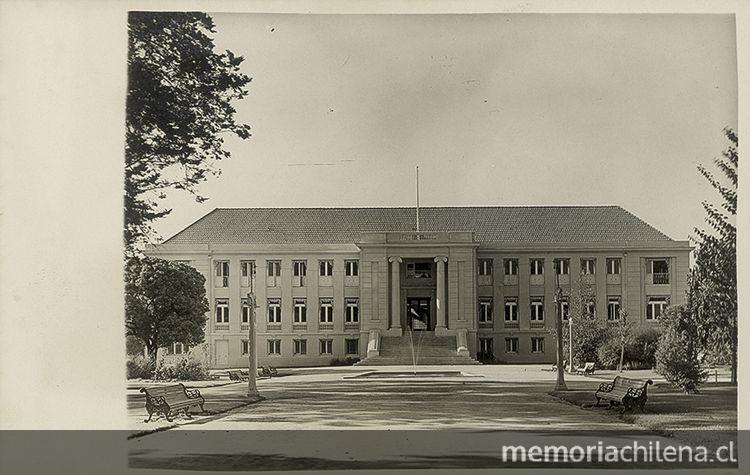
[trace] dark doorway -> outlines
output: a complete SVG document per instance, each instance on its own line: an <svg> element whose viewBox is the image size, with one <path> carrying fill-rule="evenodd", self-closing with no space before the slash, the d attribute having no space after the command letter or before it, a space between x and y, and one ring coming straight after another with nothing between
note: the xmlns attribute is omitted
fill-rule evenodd
<svg viewBox="0 0 750 475"><path fill-rule="evenodd" d="M431 298L427 297L418 297L414 298L407 298L407 321L410 329L416 331L427 331L432 329L432 325L430 312L431 306Z"/></svg>

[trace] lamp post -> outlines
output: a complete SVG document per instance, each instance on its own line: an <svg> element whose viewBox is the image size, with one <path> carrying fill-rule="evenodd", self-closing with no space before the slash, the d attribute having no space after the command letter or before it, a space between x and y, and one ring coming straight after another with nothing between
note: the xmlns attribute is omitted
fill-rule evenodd
<svg viewBox="0 0 750 475"><path fill-rule="evenodd" d="M562 290L559 283L559 270L560 260L553 260L556 283L555 299L556 315L557 356L557 379L555 387L555 391L566 391L567 387L564 378L564 360L563 362L564 354L562 318Z"/></svg>
<svg viewBox="0 0 750 475"><path fill-rule="evenodd" d="M573 317L569 313L568 317L569 327L569 365L569 370L572 374L573 368Z"/></svg>
<svg viewBox="0 0 750 475"><path fill-rule="evenodd" d="M249 328L248 333L248 387L247 397L249 398L262 399L258 391L256 382L257 374L257 361L256 340L255 317L255 295L252 291L247 294L248 305L249 309L248 316L248 324Z"/></svg>

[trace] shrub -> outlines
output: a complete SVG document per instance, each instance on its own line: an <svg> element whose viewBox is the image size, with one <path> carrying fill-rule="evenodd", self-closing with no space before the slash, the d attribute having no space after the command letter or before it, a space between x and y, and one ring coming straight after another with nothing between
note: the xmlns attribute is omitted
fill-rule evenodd
<svg viewBox="0 0 750 475"><path fill-rule="evenodd" d="M597 350L597 356L600 367L607 369L616 369L619 363L621 347L620 338L614 331L608 331L606 334Z"/></svg>
<svg viewBox="0 0 750 475"><path fill-rule="evenodd" d="M684 306L669 307L661 318L664 330L658 342L658 347L656 351L656 371L672 383L678 386L687 393L698 392L698 387L707 377L707 372L702 369L698 358L697 327L691 317L690 312L686 310Z"/></svg>
<svg viewBox="0 0 750 475"><path fill-rule="evenodd" d="M154 372L154 365L152 361L142 355L129 356L126 363L127 371L127 379L135 379L139 378L144 379L150 379Z"/></svg>
<svg viewBox="0 0 750 475"><path fill-rule="evenodd" d="M625 359L631 369L650 369L656 367L656 352L661 332L658 328L645 328L636 330L632 338L632 342L627 346Z"/></svg>
<svg viewBox="0 0 750 475"><path fill-rule="evenodd" d="M493 353L491 352L478 352L477 355L477 360L483 362L494 362L495 358Z"/></svg>
<svg viewBox="0 0 750 475"><path fill-rule="evenodd" d="M348 357L344 358L333 358L330 362L330 366L351 366L358 362L360 358L354 357Z"/></svg>
<svg viewBox="0 0 750 475"><path fill-rule="evenodd" d="M159 361L155 371L153 379L160 381L169 381L173 380L188 381L194 381L207 380L209 376L208 368L200 361L188 357L180 359L176 364L166 364L163 359Z"/></svg>

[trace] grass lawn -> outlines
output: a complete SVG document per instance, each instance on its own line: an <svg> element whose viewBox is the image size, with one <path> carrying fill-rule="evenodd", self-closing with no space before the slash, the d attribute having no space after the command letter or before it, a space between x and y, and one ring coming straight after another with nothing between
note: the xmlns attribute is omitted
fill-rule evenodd
<svg viewBox="0 0 750 475"><path fill-rule="evenodd" d="M601 381L592 381L584 386L584 382L577 382L565 392L551 393L556 397L573 404L596 412L609 414L614 418L672 436L681 441L691 445L703 445L711 448L728 443L726 432L737 431L737 387L727 382L717 382L704 383L697 394L686 394L670 383L658 382L648 388L648 400L645 406L645 413L634 412L621 414L618 408L608 408L604 400L601 407L595 407L596 399L594 393Z"/></svg>

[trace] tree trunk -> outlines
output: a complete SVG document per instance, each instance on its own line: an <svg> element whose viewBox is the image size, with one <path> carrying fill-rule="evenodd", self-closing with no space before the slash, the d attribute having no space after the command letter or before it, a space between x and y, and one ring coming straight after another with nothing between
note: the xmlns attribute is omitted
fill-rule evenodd
<svg viewBox="0 0 750 475"><path fill-rule="evenodd" d="M737 331L737 327L735 323L732 330L731 353L731 383L736 386L737 382L737 358L738 344L737 340L738 338Z"/></svg>
<svg viewBox="0 0 750 475"><path fill-rule="evenodd" d="M150 360L155 372L157 361L157 357L158 347L154 341L146 341L146 347L148 354ZM153 373L151 375L153 378Z"/></svg>
<svg viewBox="0 0 750 475"><path fill-rule="evenodd" d="M624 343L625 342L621 343L621 348L619 362L618 368L618 372L622 372L623 370L624 355L625 345Z"/></svg>

